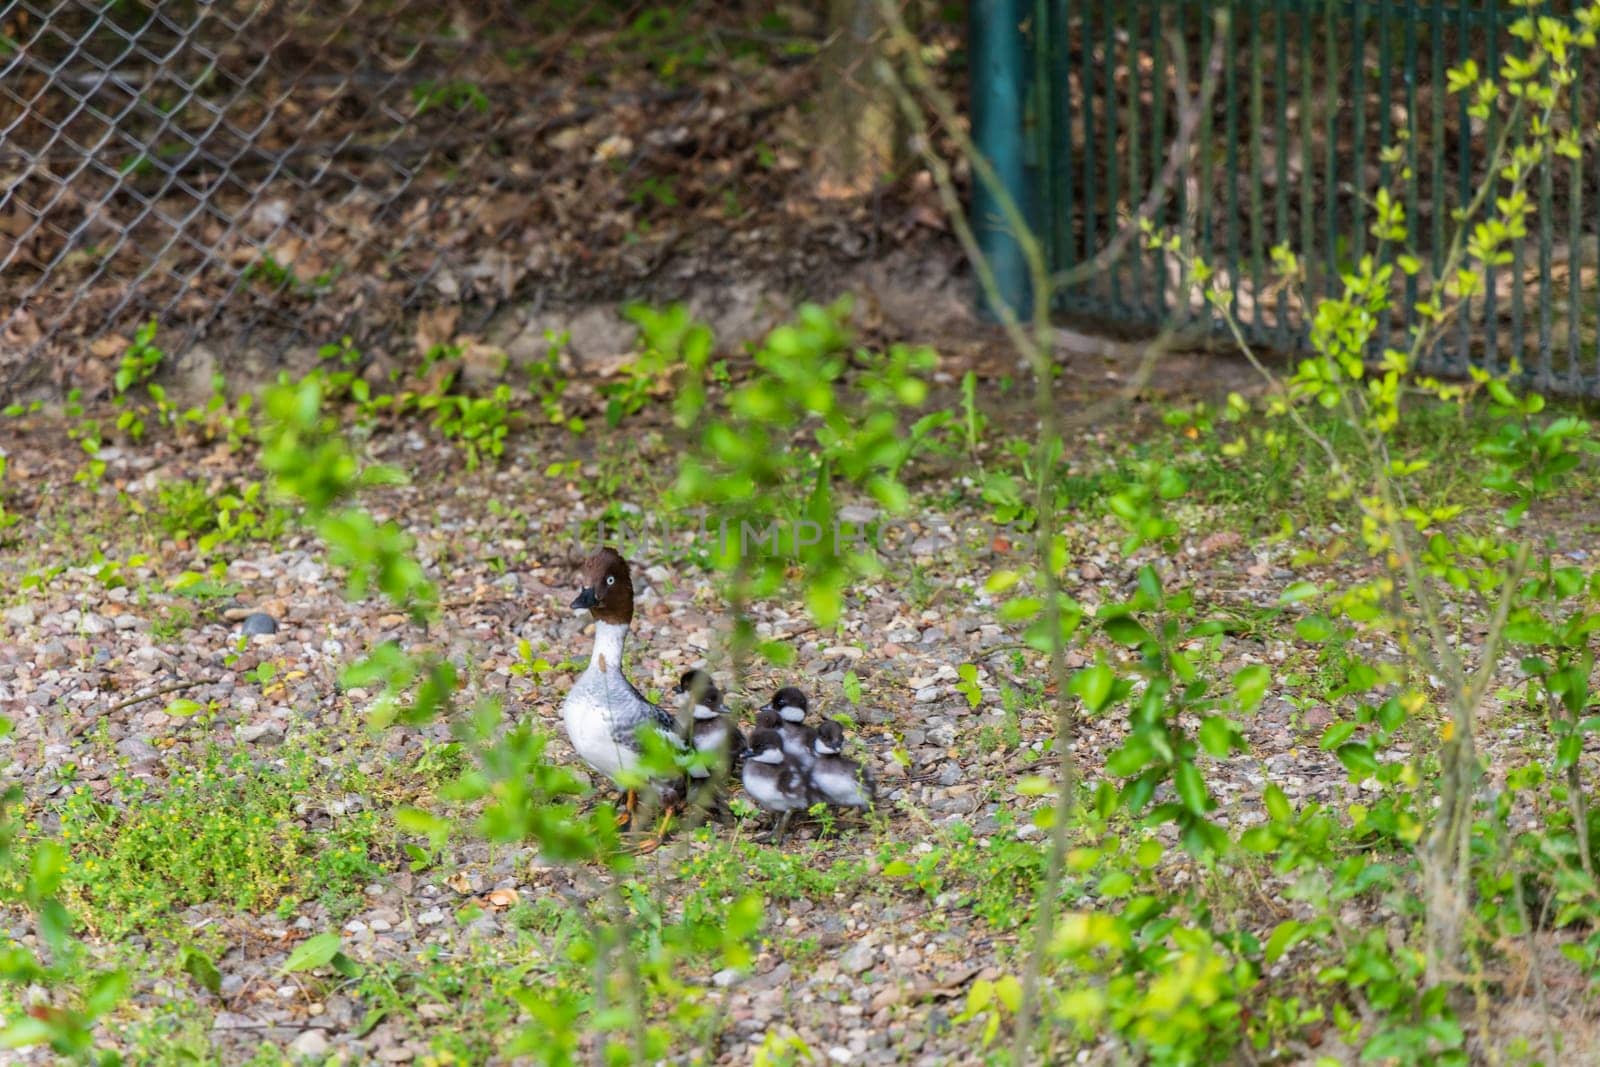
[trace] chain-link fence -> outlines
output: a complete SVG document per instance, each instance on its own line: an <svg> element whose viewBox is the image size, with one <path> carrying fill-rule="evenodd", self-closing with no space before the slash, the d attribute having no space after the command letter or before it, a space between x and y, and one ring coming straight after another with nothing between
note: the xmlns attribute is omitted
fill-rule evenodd
<svg viewBox="0 0 1600 1067"><path fill-rule="evenodd" d="M204 345L266 358L350 334L364 350L409 350L419 339L483 328L502 306L581 295L627 296L679 263L793 257L810 240L852 248L877 235L874 198L832 196L817 180L805 130L815 130L817 102L852 73L826 72L828 30L811 6L541 0L479 4L401 0L165 2L15 0L0 4L0 389L101 385L137 326L154 318L168 354Z"/></svg>

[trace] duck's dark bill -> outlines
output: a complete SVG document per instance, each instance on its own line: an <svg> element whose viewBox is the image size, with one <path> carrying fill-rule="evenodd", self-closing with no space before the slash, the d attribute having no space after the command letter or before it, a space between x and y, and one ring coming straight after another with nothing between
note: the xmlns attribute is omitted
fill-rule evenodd
<svg viewBox="0 0 1600 1067"><path fill-rule="evenodd" d="M598 605L599 601L595 595L592 588L584 588L571 603L572 609L591 609Z"/></svg>

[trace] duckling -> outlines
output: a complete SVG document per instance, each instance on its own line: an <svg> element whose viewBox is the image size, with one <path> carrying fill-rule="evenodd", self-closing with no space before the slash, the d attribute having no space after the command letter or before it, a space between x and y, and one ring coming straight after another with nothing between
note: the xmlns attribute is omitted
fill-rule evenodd
<svg viewBox="0 0 1600 1067"><path fill-rule="evenodd" d="M750 735L749 746L744 753L742 780L747 795L762 810L780 815L776 831L776 843L781 845L786 834L789 821L794 812L806 810L816 799L808 785L805 774L785 752L781 735L773 729L757 729Z"/></svg>
<svg viewBox="0 0 1600 1067"><path fill-rule="evenodd" d="M691 710L691 738L695 751L719 754L717 760L709 766L691 770L691 777L702 781L711 779L726 780L733 773L738 756L745 746L745 739L722 703L722 697L709 674L702 670L694 669L682 674L676 692L687 697L686 704Z"/></svg>
<svg viewBox="0 0 1600 1067"><path fill-rule="evenodd" d="M817 727L813 741L815 761L809 770L809 784L815 794L835 806L853 808L870 808L876 801L875 779L868 767L840 754L844 743L844 732L841 724L834 720L826 720Z"/></svg>
<svg viewBox="0 0 1600 1067"><path fill-rule="evenodd" d="M565 728L575 751L590 767L614 781L639 765L642 752L641 731L654 731L680 749L688 743L674 717L642 696L622 671L623 650L633 616L633 590L628 563L615 549L606 546L589 558L583 566L581 590L570 606L591 611L596 621L591 662L572 687L561 708ZM651 782L651 793L668 807L682 800L682 780ZM636 800L635 791L627 790L626 807L630 821Z"/></svg>
<svg viewBox="0 0 1600 1067"><path fill-rule="evenodd" d="M813 749L814 729L804 724L809 709L808 698L797 687L787 686L777 690L769 703L761 708L757 720L758 727L762 725L762 715L771 715L779 721L764 728L776 728L782 737L784 752L803 769L808 769L816 758Z"/></svg>

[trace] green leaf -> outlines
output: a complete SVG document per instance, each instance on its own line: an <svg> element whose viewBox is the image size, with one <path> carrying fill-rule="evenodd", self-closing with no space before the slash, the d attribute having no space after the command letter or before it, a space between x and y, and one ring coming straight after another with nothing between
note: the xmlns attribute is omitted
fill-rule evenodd
<svg viewBox="0 0 1600 1067"><path fill-rule="evenodd" d="M426 835L435 840L441 840L449 835L450 825L448 821L428 811L414 807L401 807L395 810L395 821L399 828L407 832Z"/></svg>
<svg viewBox="0 0 1600 1067"><path fill-rule="evenodd" d="M1333 623L1325 616L1319 614L1308 616L1299 620L1295 624L1295 632L1303 640L1313 643L1321 643L1332 637L1335 631Z"/></svg>
<svg viewBox="0 0 1600 1067"><path fill-rule="evenodd" d="M1150 639L1150 633L1135 619L1129 615L1117 615L1103 621L1102 626L1109 637L1118 643L1130 646L1141 644Z"/></svg>
<svg viewBox="0 0 1600 1067"><path fill-rule="evenodd" d="M1261 703L1270 680L1270 671L1265 664L1251 664L1234 673L1233 680L1238 707L1242 711L1252 711Z"/></svg>
<svg viewBox="0 0 1600 1067"><path fill-rule="evenodd" d="M67 851L56 841L45 840L39 843L31 857L27 888L29 898L34 901L53 897L58 889L67 866Z"/></svg>
<svg viewBox="0 0 1600 1067"><path fill-rule="evenodd" d="M1129 872L1118 870L1107 872L1096 886L1096 891L1099 896L1108 899L1115 899L1125 897L1132 893L1135 887L1134 879Z"/></svg>
<svg viewBox="0 0 1600 1067"><path fill-rule="evenodd" d="M1175 765L1173 780L1179 797L1187 809L1196 813L1204 813L1208 808L1209 799L1202 775L1195 765L1188 761L1180 761Z"/></svg>
<svg viewBox="0 0 1600 1067"><path fill-rule="evenodd" d="M995 981L994 988L995 997L1010 1013L1014 1014L1020 1010L1023 992L1020 981L1013 975L1003 975Z"/></svg>
<svg viewBox="0 0 1600 1067"><path fill-rule="evenodd" d="M1069 689L1083 700L1086 707L1093 713L1099 713L1108 703L1115 680L1115 674L1106 664L1097 664L1080 670L1073 675L1069 683Z"/></svg>
<svg viewBox="0 0 1600 1067"><path fill-rule="evenodd" d="M1017 780L1015 787L1016 792L1022 796L1040 796L1047 795L1052 792L1053 786L1049 779L1038 775L1030 775Z"/></svg>
<svg viewBox="0 0 1600 1067"><path fill-rule="evenodd" d="M1318 595L1320 590L1314 583L1307 581L1297 581L1289 586L1280 594L1279 602L1283 604L1290 604L1299 602Z"/></svg>
<svg viewBox="0 0 1600 1067"><path fill-rule="evenodd" d="M775 640L761 641L757 648L757 653L769 662L776 666L785 667L792 666L796 659L796 653L792 646L783 641Z"/></svg>
<svg viewBox="0 0 1600 1067"><path fill-rule="evenodd" d="M183 970L203 988L214 995L220 994L221 978L220 972L211 959L203 953L192 947L186 947L183 952L181 964Z"/></svg>
<svg viewBox="0 0 1600 1067"><path fill-rule="evenodd" d="M289 973L314 969L329 964L340 950L341 940L338 933L330 932L311 937L296 947L280 969L280 973Z"/></svg>
<svg viewBox="0 0 1600 1067"><path fill-rule="evenodd" d="M1348 740L1358 729L1357 723L1346 721L1338 721L1330 724L1325 730L1318 746L1324 751L1332 751Z"/></svg>
<svg viewBox="0 0 1600 1067"><path fill-rule="evenodd" d="M117 969L96 975L85 998L83 1012L91 1019L96 1019L106 1014L116 1007L126 996L131 984L131 978L125 970Z"/></svg>
<svg viewBox="0 0 1600 1067"><path fill-rule="evenodd" d="M1210 716L1203 721L1197 733L1198 740L1207 753L1217 758L1225 758L1232 749L1236 732L1233 723L1223 716Z"/></svg>
<svg viewBox="0 0 1600 1067"><path fill-rule="evenodd" d="M1351 742L1342 746L1336 752L1337 757L1349 772L1365 777L1377 774L1379 763L1368 744Z"/></svg>
<svg viewBox="0 0 1600 1067"><path fill-rule="evenodd" d="M363 969L359 963L342 952L336 952L330 961L331 968L337 973L349 979L359 979L363 973Z"/></svg>
<svg viewBox="0 0 1600 1067"><path fill-rule="evenodd" d="M1279 923L1269 937L1263 950L1265 961L1270 964L1276 962L1300 937L1303 927L1299 921L1290 919Z"/></svg>
<svg viewBox="0 0 1600 1067"><path fill-rule="evenodd" d="M1269 783L1263 793L1264 804L1272 821L1282 823L1290 821L1292 814L1292 809L1286 795L1280 787L1273 783Z"/></svg>
<svg viewBox="0 0 1600 1067"><path fill-rule="evenodd" d="M969 988L966 1004L966 1012L969 1017L974 1017L985 1009L993 1002L995 990L993 981L980 979L973 982Z"/></svg>
<svg viewBox="0 0 1600 1067"><path fill-rule="evenodd" d="M4 1031L0 1031L0 1048L16 1048L35 1045L47 1047L55 1036L55 1028L42 1020L24 1015L9 1023Z"/></svg>

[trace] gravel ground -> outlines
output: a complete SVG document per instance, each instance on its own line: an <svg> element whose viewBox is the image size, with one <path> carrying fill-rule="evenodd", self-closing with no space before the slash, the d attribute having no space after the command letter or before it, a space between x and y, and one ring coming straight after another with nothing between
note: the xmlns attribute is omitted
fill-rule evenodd
<svg viewBox="0 0 1600 1067"><path fill-rule="evenodd" d="M522 442L495 469L466 474L452 448L411 430L378 434L370 451L418 472L412 485L374 492L368 506L407 524L447 604L445 626L426 634L375 601L350 603L316 543L291 529L272 541L236 541L207 554L154 528L158 484L189 478L220 484L254 476L226 451L150 445L110 450L105 484L94 490L71 483L76 458L56 425L43 420L9 429L9 505L24 517L0 559L0 709L16 727L0 748L42 834L58 829L58 804L76 789L114 803L126 780L150 782L154 794L216 747L270 770L311 752L327 777L295 805L293 817L312 834L428 798L449 732L445 724L374 732L363 725L368 693L338 687L340 667L384 639L437 644L466 666L474 687L557 733L556 756L569 759L557 712L571 674L562 661L588 655L587 622L568 611L584 521L597 517L591 465L570 480L544 475L549 456ZM754 609L761 633L790 643L798 657L791 671L762 670L732 689L744 722L775 685L800 679L828 711L849 710L888 802L882 819L846 822L833 836L805 826L783 847L816 869L857 860L866 874L848 889L772 901L752 967L708 975L720 1044L704 1051L712 1061L745 1064L768 1035L797 1035L820 1061L957 1065L981 1059L975 1026L953 1024L971 980L1016 970L1017 925L978 916L967 892L916 894L873 874L888 845L927 853L963 823L984 843L1043 841L1014 785L1053 734L1048 701L1022 701L1009 744L1002 686L1038 693L1043 668L998 621L982 582L1026 551L958 492L928 489L919 499L940 503L910 517L886 549L886 576L851 590L839 633L817 633L798 604L766 603ZM223 1062L243 1062L265 1045L316 1060L338 1052L355 1062L433 1062L440 1034L485 1024L477 1007L446 991L411 995L411 1009L374 1017L350 984L280 973L289 953L310 934L340 927L347 955L364 965L439 957L490 972L527 960L539 942L516 913L569 890L573 873L523 849L493 848L457 839L420 870L400 847L376 847L367 858L378 871L339 915L316 899L258 913L214 903L184 909L175 919L209 947L222 978L215 996L173 977L171 944L163 937L88 938L98 955L147 962L116 1024L124 1035L179 1012L181 1028ZM727 666L719 644L725 619L706 575L686 562L684 536L673 551L627 543L641 597L628 660L638 687L666 692L689 665ZM1276 781L1293 800L1352 801L1362 791L1316 743L1331 710L1297 703L1274 685L1260 711L1244 723L1251 752L1209 768L1225 819L1240 827L1254 820L1261 785ZM1327 573L1288 563L1307 540L1256 544L1198 512L1185 527L1200 531L1167 566L1171 580L1201 583L1212 607L1266 608L1291 581ZM1072 517L1070 591L1090 608L1128 589L1135 565L1116 551L1120 530L1098 514ZM1281 666L1301 651L1247 634L1224 641L1221 670L1256 661ZM718 846L713 836L684 835L647 860L662 879ZM1074 747L1086 768L1120 740L1119 723L1089 722ZM169 588L174 577L216 564L216 595L202 600ZM516 672L522 642L558 668L542 676ZM959 687L958 667L975 663L982 698L974 708ZM216 709L213 716L173 717L161 709L178 697ZM843 696L848 671L861 681L860 706ZM1573 552L1598 551L1591 533L1573 533ZM744 823L715 833L747 840L759 827ZM29 925L11 915L11 935L32 944ZM47 576L41 588L22 588L26 576ZM350 767L365 789L344 790Z"/></svg>

